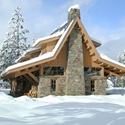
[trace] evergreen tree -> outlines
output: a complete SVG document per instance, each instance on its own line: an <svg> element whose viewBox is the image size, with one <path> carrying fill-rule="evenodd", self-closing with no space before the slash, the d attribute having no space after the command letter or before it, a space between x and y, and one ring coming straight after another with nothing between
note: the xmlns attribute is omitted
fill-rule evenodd
<svg viewBox="0 0 125 125"><path fill-rule="evenodd" d="M28 34L29 32L26 28L25 30L22 24L24 23L24 19L21 13L20 12L21 10L18 6L17 9L15 11L12 15L12 17L9 22L9 32L6 34L6 38L3 42L3 46L2 44L0 59L1 59L1 69L3 70L9 66L15 63L15 60L19 58L21 56L24 51L28 49L30 45L29 45L26 43L27 37L25 36L27 32Z"/></svg>
<svg viewBox="0 0 125 125"><path fill-rule="evenodd" d="M118 61L123 64L125 64L125 50L121 53L119 53L118 57Z"/></svg>
<svg viewBox="0 0 125 125"><path fill-rule="evenodd" d="M116 82L116 86L120 87L118 86L123 87L125 87L125 75L120 78L115 79L118 80ZM118 61L123 64L125 64L125 50L121 53L119 53L118 57Z"/></svg>

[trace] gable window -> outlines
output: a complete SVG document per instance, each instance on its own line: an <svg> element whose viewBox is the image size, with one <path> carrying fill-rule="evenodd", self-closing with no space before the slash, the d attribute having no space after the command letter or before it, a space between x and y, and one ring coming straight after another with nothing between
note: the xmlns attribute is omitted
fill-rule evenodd
<svg viewBox="0 0 125 125"><path fill-rule="evenodd" d="M43 74L46 75L64 75L64 67L51 67L47 66L43 68Z"/></svg>

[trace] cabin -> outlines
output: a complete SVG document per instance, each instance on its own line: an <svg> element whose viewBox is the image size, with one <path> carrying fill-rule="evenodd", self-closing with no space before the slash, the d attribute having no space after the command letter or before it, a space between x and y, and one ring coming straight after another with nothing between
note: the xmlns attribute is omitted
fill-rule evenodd
<svg viewBox="0 0 125 125"><path fill-rule="evenodd" d="M10 66L4 71L3 71L1 75L3 79L11 81L11 95L15 96L26 95L33 97L43 97L49 95L89 95L93 94L100 95L106 95L106 79L110 76L116 76L120 77L125 75L125 65L124 65L113 60L104 55L98 54L97 47L101 46L101 43L94 39L90 37L81 21L80 16L80 9L78 5L74 5L69 8L68 13L68 17L67 21L52 33L48 36L41 38L37 39L33 44L32 48L28 50L17 60L17 64Z"/></svg>

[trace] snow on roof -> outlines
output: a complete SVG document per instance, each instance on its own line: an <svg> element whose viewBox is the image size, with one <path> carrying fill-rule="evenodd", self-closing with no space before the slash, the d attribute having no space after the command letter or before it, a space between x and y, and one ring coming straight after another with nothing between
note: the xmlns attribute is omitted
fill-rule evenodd
<svg viewBox="0 0 125 125"><path fill-rule="evenodd" d="M37 39L32 46L33 47L34 47L40 42L44 40L50 39L56 37L60 36L60 34L61 36L64 31L60 32L59 32L48 36Z"/></svg>
<svg viewBox="0 0 125 125"><path fill-rule="evenodd" d="M1 77L3 75L10 70L14 69L27 65L31 64L35 62L42 61L42 60L47 59L53 57L61 44L63 40L69 29L72 24L73 24L74 20L72 20L68 26L68 27L64 32L61 37L58 41L55 47L52 51L53 52L44 53L46 54L40 55L40 56L27 61L15 64L15 65L10 66L1 73Z"/></svg>
<svg viewBox="0 0 125 125"><path fill-rule="evenodd" d="M103 54L100 54L100 57L103 59L113 63L117 65L121 66L125 68L125 65L121 63L114 60L113 60L107 56Z"/></svg>
<svg viewBox="0 0 125 125"><path fill-rule="evenodd" d="M51 34L51 35L37 39L32 46L34 47L35 46L40 42L45 40L49 39L60 36L61 35L62 35L68 26L68 22L67 21L63 23L60 27L55 29Z"/></svg>
<svg viewBox="0 0 125 125"><path fill-rule="evenodd" d="M101 41L98 40L92 37L90 37L90 39L101 44Z"/></svg>
<svg viewBox="0 0 125 125"><path fill-rule="evenodd" d="M28 53L39 49L40 48L30 48L24 52L15 62L17 62Z"/></svg>
<svg viewBox="0 0 125 125"><path fill-rule="evenodd" d="M68 26L69 23L66 21L62 24L61 25L60 27L55 29L51 34L51 35L59 32L64 32Z"/></svg>
<svg viewBox="0 0 125 125"><path fill-rule="evenodd" d="M68 9L68 11L69 13L71 9L80 9L80 8L79 4L76 4L72 6Z"/></svg>

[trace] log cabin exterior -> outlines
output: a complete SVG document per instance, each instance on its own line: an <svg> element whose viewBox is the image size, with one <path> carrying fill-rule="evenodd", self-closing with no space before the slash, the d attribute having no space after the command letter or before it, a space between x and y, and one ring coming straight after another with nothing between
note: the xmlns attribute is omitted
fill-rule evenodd
<svg viewBox="0 0 125 125"><path fill-rule="evenodd" d="M96 48L102 45L98 41L91 38L85 29L80 19L80 10L78 6L72 6L69 10L68 17L68 21L59 28L57 29L49 36L36 40L31 49L25 52L25 53L22 57L18 59L18 63L7 68L2 74L2 78L6 80L11 80L11 94L16 96L25 94L32 97L41 97L46 96L51 94L58 95L82 95L97 94L101 94L106 95L106 78L110 76L116 76L120 77L125 75L125 66L117 62L109 60L103 56L99 54Z"/></svg>

